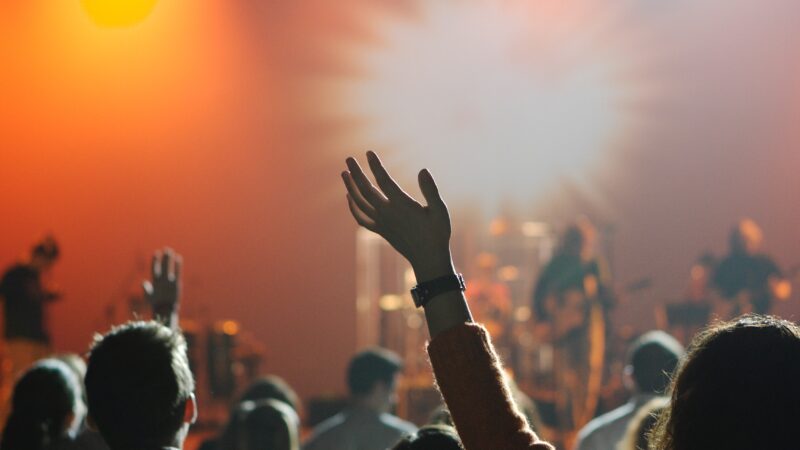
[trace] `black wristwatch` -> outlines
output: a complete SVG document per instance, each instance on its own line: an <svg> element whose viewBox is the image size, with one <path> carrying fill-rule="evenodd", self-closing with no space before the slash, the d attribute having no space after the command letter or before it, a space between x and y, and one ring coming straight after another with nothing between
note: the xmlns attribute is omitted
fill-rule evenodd
<svg viewBox="0 0 800 450"><path fill-rule="evenodd" d="M460 274L451 274L428 281L419 284L410 290L415 306L419 308L424 306L435 296L448 292L458 290L463 292L466 288L463 276Z"/></svg>

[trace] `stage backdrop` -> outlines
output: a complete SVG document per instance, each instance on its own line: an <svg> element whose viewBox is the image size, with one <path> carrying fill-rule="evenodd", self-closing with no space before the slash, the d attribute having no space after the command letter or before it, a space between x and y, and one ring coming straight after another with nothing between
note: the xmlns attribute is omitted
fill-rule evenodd
<svg viewBox="0 0 800 450"><path fill-rule="evenodd" d="M6 0L0 5L0 211L0 266L11 264L38 238L51 231L63 246L63 256L53 275L66 297L50 309L49 319L58 350L84 351L94 332L104 330L109 307L124 308L127 296L136 290L152 250L169 244L185 256L185 316L197 319L226 318L238 320L268 347L265 370L282 375L305 396L344 391L343 370L355 347L355 227L347 212L339 177L345 155L372 148L383 152L403 182L410 183L421 166L431 168L452 208L478 208L490 215L512 207L522 216L558 223L586 211L613 235L613 266L621 283L651 276L656 286L624 314L648 324L653 302L681 295L692 259L705 250L722 252L731 223L747 215L763 224L767 247L785 267L800 262L798 193L800 72L795 43L800 39L800 3L790 0L769 3L716 1L577 1L537 7L525 2L461 2L325 1L156 1L151 11L118 27L84 1ZM788 315L799 310L797 296L782 311Z"/></svg>

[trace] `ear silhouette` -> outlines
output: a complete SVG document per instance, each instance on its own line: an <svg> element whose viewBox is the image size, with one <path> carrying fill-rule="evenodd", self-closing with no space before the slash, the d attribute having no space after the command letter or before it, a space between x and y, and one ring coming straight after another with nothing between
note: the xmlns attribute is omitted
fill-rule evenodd
<svg viewBox="0 0 800 450"><path fill-rule="evenodd" d="M185 408L183 422L191 425L195 423L198 417L198 410L196 398L194 393L192 393L186 403Z"/></svg>

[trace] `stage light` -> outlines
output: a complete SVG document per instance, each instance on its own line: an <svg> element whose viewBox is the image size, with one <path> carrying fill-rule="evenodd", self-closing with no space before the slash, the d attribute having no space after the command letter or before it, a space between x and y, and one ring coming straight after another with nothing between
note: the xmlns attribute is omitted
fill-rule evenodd
<svg viewBox="0 0 800 450"><path fill-rule="evenodd" d="M511 265L507 265L502 267L498 269L497 274L499 279L505 282L512 282L518 280L520 277L519 267L518 269L516 266Z"/></svg>
<svg viewBox="0 0 800 450"><path fill-rule="evenodd" d="M226 320L220 324L220 328L224 334L229 335L235 335L239 333L240 328L239 324L235 321L230 320Z"/></svg>
<svg viewBox="0 0 800 450"><path fill-rule="evenodd" d="M112 28L133 26L142 22L151 14L156 4L157 0L81 0L83 7L93 22L99 26Z"/></svg>
<svg viewBox="0 0 800 450"><path fill-rule="evenodd" d="M359 75L334 79L332 84L340 103L331 102L332 113L363 125L353 129L351 146L382 150L393 168L426 164L441 181L452 200L496 206L501 199L527 201L539 198L564 180L584 180L630 127L630 118L625 108L637 88L620 74L632 72L625 49L617 48L617 42L603 37L601 21L591 14L564 17L562 11L532 11L530 2L419 2L415 16L396 17L389 13L369 18L377 41L341 47L337 51L350 57Z"/></svg>
<svg viewBox="0 0 800 450"><path fill-rule="evenodd" d="M525 237L534 238L544 238L549 236L552 232L548 223L540 222L529 221L522 223L521 228L522 233Z"/></svg>

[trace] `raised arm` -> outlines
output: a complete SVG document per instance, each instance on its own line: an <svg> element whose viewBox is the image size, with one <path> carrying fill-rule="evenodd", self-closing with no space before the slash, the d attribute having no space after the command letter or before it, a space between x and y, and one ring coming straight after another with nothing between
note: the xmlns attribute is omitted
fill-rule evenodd
<svg viewBox="0 0 800 450"><path fill-rule="evenodd" d="M349 170L342 173L347 192L348 203L355 220L362 226L380 235L408 260L414 271L418 283L428 281L454 273L450 248L451 226L448 210L429 171L423 169L418 176L419 184L427 205L423 206L404 191L390 176L375 153L367 152L367 160L379 188L375 187L354 158L347 158L346 163ZM454 326L472 321L464 295L459 291L450 291L434 298L424 307L431 338Z"/></svg>
<svg viewBox="0 0 800 450"><path fill-rule="evenodd" d="M461 291L453 290L434 297L424 305L425 313L431 338L428 350L439 389L449 409L466 450L483 450L493 448L509 450L553 449L550 445L540 440L531 430L514 404L499 362L486 330L473 323L465 297ZM378 186L374 186L353 157L346 160L348 171L341 173L348 192L347 198L351 213L360 225L380 235L409 261L419 283L454 274L450 248L451 224L447 208L430 173L426 169L419 172L419 184L426 202L424 206L404 192L391 177L375 154L369 151L367 159Z"/></svg>
<svg viewBox="0 0 800 450"><path fill-rule="evenodd" d="M170 248L165 248L161 251L156 251L152 257L151 274L151 279L143 282L144 295L153 310L153 319L158 321L171 328L178 328L178 313L180 304L181 288L182 257Z"/></svg>

